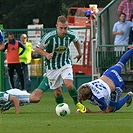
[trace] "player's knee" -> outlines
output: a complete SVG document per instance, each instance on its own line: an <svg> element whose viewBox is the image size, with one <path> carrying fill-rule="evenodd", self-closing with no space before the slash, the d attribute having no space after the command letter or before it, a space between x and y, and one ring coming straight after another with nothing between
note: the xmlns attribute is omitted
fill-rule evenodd
<svg viewBox="0 0 133 133"><path fill-rule="evenodd" d="M29 100L31 101L29 102L33 103L37 103L42 99L39 97L35 96Z"/></svg>
<svg viewBox="0 0 133 133"><path fill-rule="evenodd" d="M62 90L60 88L55 90L54 89L54 93L55 97L60 97L62 93Z"/></svg>
<svg viewBox="0 0 133 133"><path fill-rule="evenodd" d="M73 88L73 84L70 84L69 83L65 84L65 85L68 90L72 90Z"/></svg>
<svg viewBox="0 0 133 133"><path fill-rule="evenodd" d="M40 97L36 97L35 100L36 103L40 102L41 98Z"/></svg>

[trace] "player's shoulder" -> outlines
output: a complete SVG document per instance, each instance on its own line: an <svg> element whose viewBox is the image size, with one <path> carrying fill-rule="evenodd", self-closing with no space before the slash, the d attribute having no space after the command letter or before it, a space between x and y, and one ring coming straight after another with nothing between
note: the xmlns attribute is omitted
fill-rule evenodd
<svg viewBox="0 0 133 133"><path fill-rule="evenodd" d="M32 43L30 42L26 42L26 46L29 46L30 45L31 47Z"/></svg>
<svg viewBox="0 0 133 133"><path fill-rule="evenodd" d="M2 31L0 29L0 35L2 35Z"/></svg>
<svg viewBox="0 0 133 133"><path fill-rule="evenodd" d="M48 40L53 37L57 34L56 30L53 30L49 31L49 32L44 34L42 38L42 40Z"/></svg>
<svg viewBox="0 0 133 133"><path fill-rule="evenodd" d="M74 36L75 34L72 30L68 29L67 32L68 35L70 35Z"/></svg>
<svg viewBox="0 0 133 133"><path fill-rule="evenodd" d="M121 24L120 21L118 21L113 24L115 25L120 25Z"/></svg>
<svg viewBox="0 0 133 133"><path fill-rule="evenodd" d="M58 33L57 32L56 30L52 30L47 33L43 35L46 37L49 37L54 36Z"/></svg>

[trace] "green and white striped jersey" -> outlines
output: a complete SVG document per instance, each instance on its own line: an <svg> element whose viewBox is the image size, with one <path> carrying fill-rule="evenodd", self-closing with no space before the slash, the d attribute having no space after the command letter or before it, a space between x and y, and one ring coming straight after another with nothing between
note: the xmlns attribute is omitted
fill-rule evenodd
<svg viewBox="0 0 133 133"><path fill-rule="evenodd" d="M66 35L62 38L59 37L57 33L57 30L54 30L48 33L43 36L40 42L44 47L46 51L46 52L51 53L53 53L53 55L52 59L48 60L46 58L46 61L48 69L58 69L67 64L71 64L72 62L70 58L70 54L69 47L71 42L77 42L78 40L77 36L70 30L67 31Z"/></svg>
<svg viewBox="0 0 133 133"><path fill-rule="evenodd" d="M8 94L5 92L0 92L0 105L3 104L7 103L6 102L10 100L10 94Z"/></svg>

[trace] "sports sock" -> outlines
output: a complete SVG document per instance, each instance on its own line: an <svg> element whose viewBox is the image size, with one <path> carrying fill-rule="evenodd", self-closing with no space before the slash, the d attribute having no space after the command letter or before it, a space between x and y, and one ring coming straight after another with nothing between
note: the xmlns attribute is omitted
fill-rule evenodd
<svg viewBox="0 0 133 133"><path fill-rule="evenodd" d="M78 100L78 96L77 91L75 87L75 85L72 90L68 90L69 93L73 100L75 105L79 102Z"/></svg>
<svg viewBox="0 0 133 133"><path fill-rule="evenodd" d="M121 64L124 68L124 66L129 59L133 56L133 49L128 50L125 54L122 55L118 63L119 64Z"/></svg>
<svg viewBox="0 0 133 133"><path fill-rule="evenodd" d="M115 109L112 111L114 112L120 109L126 102L130 97L129 95L125 95L120 101L119 100L115 106Z"/></svg>
<svg viewBox="0 0 133 133"><path fill-rule="evenodd" d="M64 101L64 99L62 95L59 97L55 97L55 100L57 104L65 102Z"/></svg>

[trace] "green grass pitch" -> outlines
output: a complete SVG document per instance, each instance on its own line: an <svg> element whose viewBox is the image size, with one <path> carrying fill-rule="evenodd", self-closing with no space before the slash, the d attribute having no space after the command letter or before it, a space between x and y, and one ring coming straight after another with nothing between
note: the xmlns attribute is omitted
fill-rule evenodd
<svg viewBox="0 0 133 133"><path fill-rule="evenodd" d="M129 107L128 108L124 106L122 109L114 113L104 114L75 114L76 110L72 100L67 92L64 92L63 95L65 99L65 102L69 104L71 110L71 114L69 116L61 117L57 116L55 112L56 102L55 104L53 93L51 92L46 92L43 96L41 101L39 103L35 104L31 104L20 108L21 112L19 115L15 115L14 112L14 108L12 108L8 111L7 111L2 114L0 114L0 133L133 133L133 104ZM99 110L98 106L90 105L88 101L87 101L83 103L89 108L93 110Z"/></svg>

